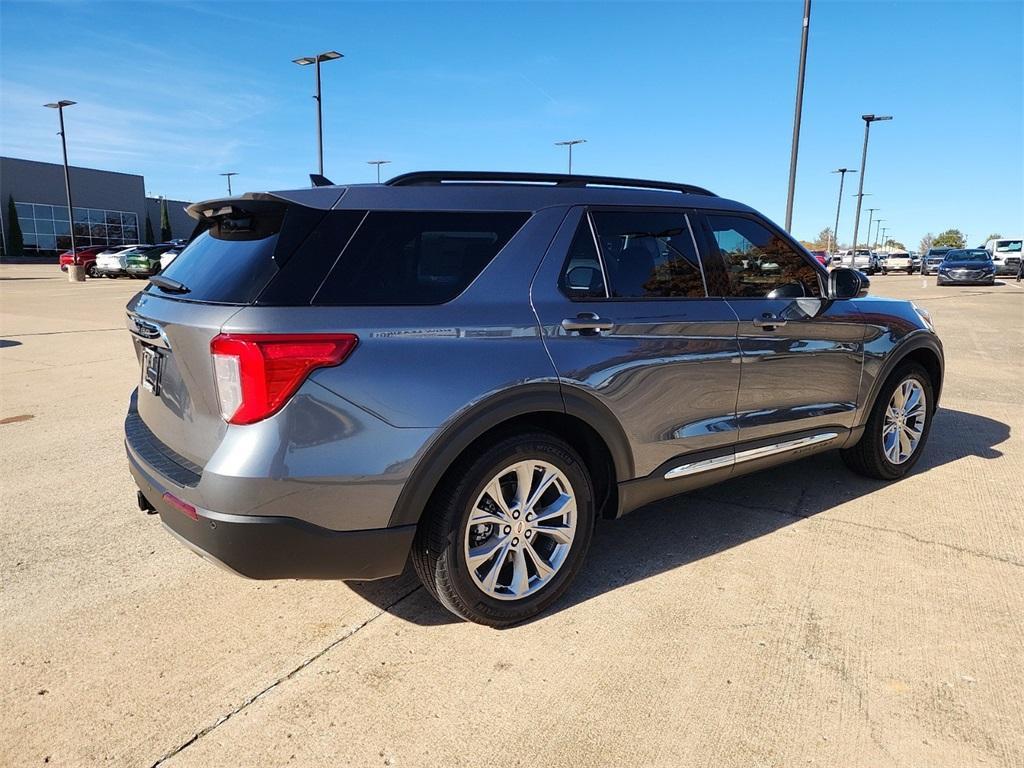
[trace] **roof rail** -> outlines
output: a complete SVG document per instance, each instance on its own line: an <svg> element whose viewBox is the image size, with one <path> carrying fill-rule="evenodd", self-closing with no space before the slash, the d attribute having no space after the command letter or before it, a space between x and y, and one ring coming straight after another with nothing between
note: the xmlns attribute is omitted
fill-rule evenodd
<svg viewBox="0 0 1024 768"><path fill-rule="evenodd" d="M602 186L662 190L710 196L717 196L705 188L693 185L670 182L629 178L567 174L515 172L450 171L423 171L407 173L397 176L384 183L390 186L409 186L439 184L449 182L502 183L529 183L546 184L563 187Z"/></svg>

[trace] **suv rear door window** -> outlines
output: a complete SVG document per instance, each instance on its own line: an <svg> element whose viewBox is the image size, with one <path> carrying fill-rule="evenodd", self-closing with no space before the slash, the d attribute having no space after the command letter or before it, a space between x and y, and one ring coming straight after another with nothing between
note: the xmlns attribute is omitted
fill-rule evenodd
<svg viewBox="0 0 1024 768"><path fill-rule="evenodd" d="M314 297L314 305L428 305L445 303L456 297L472 282L529 218L529 213L511 212L370 212Z"/></svg>
<svg viewBox="0 0 1024 768"><path fill-rule="evenodd" d="M798 252L778 234L750 218L732 215L707 214L705 218L722 259L726 273L728 297L786 298L821 295L818 271L807 258Z"/></svg>
<svg viewBox="0 0 1024 768"><path fill-rule="evenodd" d="M604 254L611 298L704 298L706 294L703 278L686 216L683 212L618 211L598 210L592 213L597 237Z"/></svg>

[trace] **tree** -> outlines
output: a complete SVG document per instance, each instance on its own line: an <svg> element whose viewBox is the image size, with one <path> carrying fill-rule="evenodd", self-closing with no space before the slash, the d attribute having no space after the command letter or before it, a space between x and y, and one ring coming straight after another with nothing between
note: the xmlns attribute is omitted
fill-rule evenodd
<svg viewBox="0 0 1024 768"><path fill-rule="evenodd" d="M155 238L152 223L148 214L147 214L145 222L145 238L144 242L150 244L154 243Z"/></svg>
<svg viewBox="0 0 1024 768"><path fill-rule="evenodd" d="M167 206L166 198L161 198L160 217L160 233L161 241L165 242L171 239L172 233Z"/></svg>
<svg viewBox="0 0 1024 768"><path fill-rule="evenodd" d="M924 235L920 241L919 248L920 253L925 254L933 247L935 236L929 232Z"/></svg>
<svg viewBox="0 0 1024 768"><path fill-rule="evenodd" d="M986 243L991 240L997 239L1001 239L1003 236L999 233L992 233L985 238L984 243Z"/></svg>
<svg viewBox="0 0 1024 768"><path fill-rule="evenodd" d="M959 229L949 229L936 236L933 242L933 247L942 247L961 248L965 247L965 236Z"/></svg>
<svg viewBox="0 0 1024 768"><path fill-rule="evenodd" d="M822 250L833 249L836 247L834 233L831 227L826 226L818 233L816 243L817 249Z"/></svg>
<svg viewBox="0 0 1024 768"><path fill-rule="evenodd" d="M23 254L24 244L23 234L21 230L16 207L13 195L9 195L7 216L9 223L7 244L8 256L13 257L19 257Z"/></svg>
<svg viewBox="0 0 1024 768"><path fill-rule="evenodd" d="M893 238L887 238L887 239L883 246L884 247L890 250L907 250L906 246L902 242L894 240Z"/></svg>

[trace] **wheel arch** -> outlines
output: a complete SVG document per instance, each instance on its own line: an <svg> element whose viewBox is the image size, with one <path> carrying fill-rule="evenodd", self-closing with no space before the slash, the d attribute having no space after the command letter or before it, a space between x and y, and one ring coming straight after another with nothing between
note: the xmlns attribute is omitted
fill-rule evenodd
<svg viewBox="0 0 1024 768"><path fill-rule="evenodd" d="M532 384L506 391L480 402L438 431L420 458L403 488L389 522L389 527L417 523L435 490L455 463L465 454L515 431L540 430L552 433L569 443L582 457L590 472L599 517L616 517L619 504L618 483L632 478L634 470L632 451L621 425L608 409L586 393L552 383Z"/></svg>
<svg viewBox="0 0 1024 768"><path fill-rule="evenodd" d="M870 416L882 386L900 365L908 361L919 363L928 373L931 384L936 408L939 402L944 376L944 357L941 344L934 334L927 332L919 332L909 336L890 352L874 380L863 410L859 426L863 426Z"/></svg>

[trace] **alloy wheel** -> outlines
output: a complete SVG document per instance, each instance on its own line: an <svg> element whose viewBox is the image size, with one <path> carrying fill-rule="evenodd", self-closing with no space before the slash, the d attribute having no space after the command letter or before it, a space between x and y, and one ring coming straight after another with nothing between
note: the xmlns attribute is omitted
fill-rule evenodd
<svg viewBox="0 0 1024 768"><path fill-rule="evenodd" d="M464 539L464 556L472 581L487 596L501 600L518 600L535 593L550 583L565 562L575 538L577 517L575 493L566 475L551 463L540 460L527 460L515 463L496 473L486 485L471 509Z"/></svg>
<svg viewBox="0 0 1024 768"><path fill-rule="evenodd" d="M882 447L887 460L893 464L901 464L907 461L917 449L921 441L927 417L927 404L925 391L920 382L913 378L907 378L899 384L893 393L886 409L882 427Z"/></svg>

